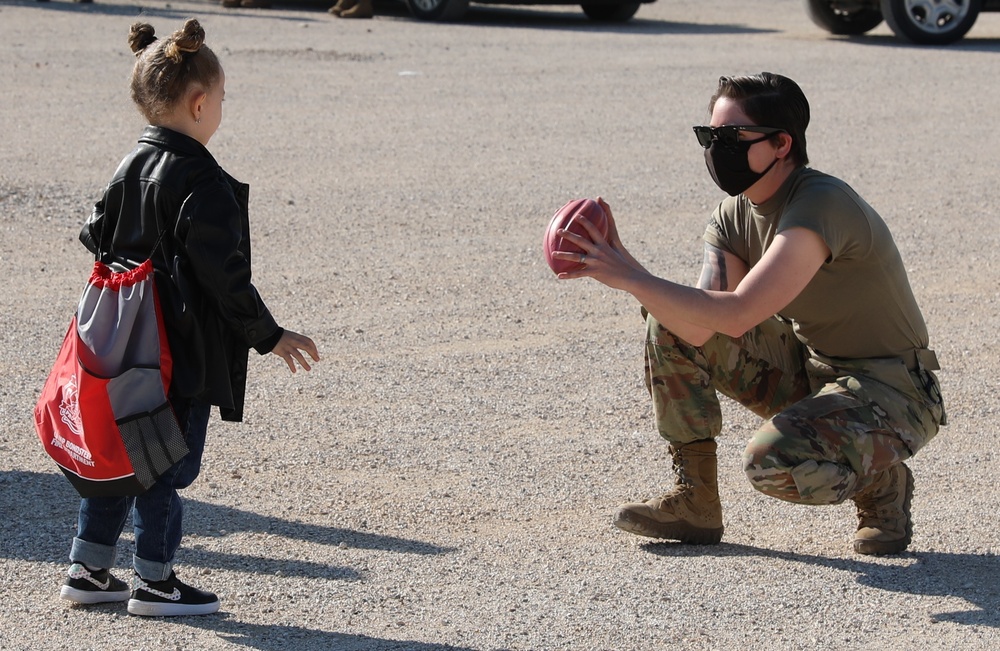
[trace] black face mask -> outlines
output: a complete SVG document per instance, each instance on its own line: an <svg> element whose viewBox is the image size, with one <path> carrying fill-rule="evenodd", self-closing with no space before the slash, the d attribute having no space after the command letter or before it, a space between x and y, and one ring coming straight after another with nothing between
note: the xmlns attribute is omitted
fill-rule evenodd
<svg viewBox="0 0 1000 651"><path fill-rule="evenodd" d="M777 163L778 157L762 172L755 172L749 167L748 154L751 145L766 140L769 136L765 136L760 138L751 140L741 140L735 148L724 145L716 140L705 151L706 164L713 179L720 188L731 196L736 196L749 188L767 173Z"/></svg>

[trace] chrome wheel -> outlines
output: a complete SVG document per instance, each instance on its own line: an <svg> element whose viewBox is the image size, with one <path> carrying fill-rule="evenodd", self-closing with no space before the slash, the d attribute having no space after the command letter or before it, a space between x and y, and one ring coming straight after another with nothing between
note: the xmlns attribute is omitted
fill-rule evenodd
<svg viewBox="0 0 1000 651"><path fill-rule="evenodd" d="M908 15L913 23L922 26L923 30L929 34L942 34L954 29L955 25L966 17L970 11L970 3L966 0L905 0L904 4Z"/></svg>
<svg viewBox="0 0 1000 651"><path fill-rule="evenodd" d="M982 6L982 0L881 0L881 7L884 18L894 32L905 39L922 44L946 44L956 41L966 34L977 18Z"/></svg>

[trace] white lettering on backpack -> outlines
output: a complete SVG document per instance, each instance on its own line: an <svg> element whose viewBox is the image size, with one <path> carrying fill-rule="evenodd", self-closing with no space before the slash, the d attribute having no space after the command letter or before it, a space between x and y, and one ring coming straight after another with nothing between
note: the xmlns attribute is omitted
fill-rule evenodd
<svg viewBox="0 0 1000 651"><path fill-rule="evenodd" d="M55 448L62 449L73 459L82 464L90 466L95 466L91 453L87 450L65 439L57 434L54 434L50 445Z"/></svg>

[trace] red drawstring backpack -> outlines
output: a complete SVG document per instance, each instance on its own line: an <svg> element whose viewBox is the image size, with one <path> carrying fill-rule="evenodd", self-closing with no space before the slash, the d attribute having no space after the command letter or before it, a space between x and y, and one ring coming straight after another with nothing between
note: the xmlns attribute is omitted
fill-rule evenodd
<svg viewBox="0 0 1000 651"><path fill-rule="evenodd" d="M83 292L53 368L34 410L36 430L43 446L82 497L139 495L149 488L159 476L189 452L180 428L166 396L171 380L172 363L150 259L131 271L117 272L98 260Z"/></svg>

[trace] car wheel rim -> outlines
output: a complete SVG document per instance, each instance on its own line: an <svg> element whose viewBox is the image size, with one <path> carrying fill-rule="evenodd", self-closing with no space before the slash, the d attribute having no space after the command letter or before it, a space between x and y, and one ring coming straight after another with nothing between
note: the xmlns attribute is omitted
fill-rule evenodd
<svg viewBox="0 0 1000 651"><path fill-rule="evenodd" d="M414 5L421 10L428 12L435 10L438 6L441 0L411 0L413 5Z"/></svg>
<svg viewBox="0 0 1000 651"><path fill-rule="evenodd" d="M925 32L933 34L949 32L968 15L970 9L968 0L906 0L905 4L908 17L913 24Z"/></svg>

